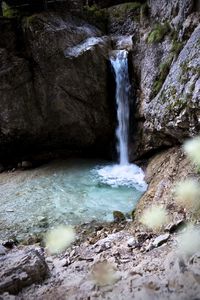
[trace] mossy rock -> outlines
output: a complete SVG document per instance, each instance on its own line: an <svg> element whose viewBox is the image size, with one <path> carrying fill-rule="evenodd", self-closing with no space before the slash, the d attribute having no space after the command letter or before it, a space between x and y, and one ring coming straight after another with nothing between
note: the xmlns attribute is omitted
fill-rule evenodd
<svg viewBox="0 0 200 300"><path fill-rule="evenodd" d="M113 211L113 214L114 222L120 223L118 222L124 222L126 219L125 215L120 211Z"/></svg>
<svg viewBox="0 0 200 300"><path fill-rule="evenodd" d="M177 57L180 52L183 48L184 43L176 40L174 40L173 43L172 47L171 52Z"/></svg>
<svg viewBox="0 0 200 300"><path fill-rule="evenodd" d="M123 22L126 18L131 17L132 17L133 21L139 21L139 19L142 7L143 7L143 13L144 15L146 11L142 4L138 2L132 2L130 3L125 3L117 5L114 6L109 8L108 11L111 18L114 19L119 22Z"/></svg>
<svg viewBox="0 0 200 300"><path fill-rule="evenodd" d="M20 17L20 12L16 9L11 7L4 2L3 3L2 5L3 17L10 18L16 18Z"/></svg>
<svg viewBox="0 0 200 300"><path fill-rule="evenodd" d="M155 24L152 30L149 34L147 40L148 44L156 43L160 42L164 39L165 35L171 31L171 28L168 22L166 22L162 24Z"/></svg>
<svg viewBox="0 0 200 300"><path fill-rule="evenodd" d="M156 79L153 86L153 94L154 96L157 95L161 88L169 72L174 55L170 54L166 61L160 64L159 67L159 73L157 77L157 81Z"/></svg>
<svg viewBox="0 0 200 300"><path fill-rule="evenodd" d="M95 5L89 6L87 5L83 7L82 17L87 21L93 25L99 28L100 30L105 31L107 30L108 20L108 14L106 9L102 9Z"/></svg>

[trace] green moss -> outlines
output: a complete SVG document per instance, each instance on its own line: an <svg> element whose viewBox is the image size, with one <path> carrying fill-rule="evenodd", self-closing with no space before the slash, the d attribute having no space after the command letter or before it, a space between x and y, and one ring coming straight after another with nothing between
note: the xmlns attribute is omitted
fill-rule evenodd
<svg viewBox="0 0 200 300"><path fill-rule="evenodd" d="M15 18L19 16L20 15L18 10L17 10L13 8L12 8L4 2L3 3L2 8L3 12L3 16L9 18Z"/></svg>
<svg viewBox="0 0 200 300"><path fill-rule="evenodd" d="M159 69L159 73L157 79L158 80L155 80L153 87L153 95L156 95L160 90L169 72L170 68L173 58L173 57L171 54L166 61L160 64Z"/></svg>
<svg viewBox="0 0 200 300"><path fill-rule="evenodd" d="M112 12L111 10L112 17L123 20L125 17L131 13L133 13L139 16L140 14L141 3L137 2L133 2L131 3L126 3L117 5L113 7Z"/></svg>
<svg viewBox="0 0 200 300"><path fill-rule="evenodd" d="M183 76L182 78L181 76L180 82L183 86L184 85L187 83L188 79L188 78Z"/></svg>
<svg viewBox="0 0 200 300"><path fill-rule="evenodd" d="M176 101L175 100L171 106L172 106L172 109L178 109L176 108L181 109L182 109L186 106L187 102L182 98L178 98Z"/></svg>
<svg viewBox="0 0 200 300"><path fill-rule="evenodd" d="M108 14L106 10L104 9L100 9L97 5L94 5L90 6L84 6L83 10L83 14L82 17L88 21L90 23L96 26L100 29L104 31L108 30L107 29L108 19Z"/></svg>
<svg viewBox="0 0 200 300"><path fill-rule="evenodd" d="M31 24L33 24L35 19L35 15L30 15L32 16L25 17L23 18L22 23L22 28L24 29L28 28Z"/></svg>
<svg viewBox="0 0 200 300"><path fill-rule="evenodd" d="M189 62L185 61L183 63L182 62L180 66L182 70L182 75L185 75L187 73L188 69L188 63Z"/></svg>
<svg viewBox="0 0 200 300"><path fill-rule="evenodd" d="M189 90L190 93L192 94L195 88L195 82L193 82L190 87Z"/></svg>
<svg viewBox="0 0 200 300"><path fill-rule="evenodd" d="M130 3L126 3L119 5L119 10L120 8L121 13L126 14L132 12L130 11L134 11L140 9L141 5L141 3L137 2L134 2Z"/></svg>
<svg viewBox="0 0 200 300"><path fill-rule="evenodd" d="M175 97L177 92L176 88L174 87L176 86L172 86L170 90L170 95L173 97Z"/></svg>
<svg viewBox="0 0 200 300"><path fill-rule="evenodd" d="M147 40L147 41L149 44L161 42L167 33L170 32L171 28L168 22L166 22L162 24L155 24L152 30L149 34Z"/></svg>
<svg viewBox="0 0 200 300"><path fill-rule="evenodd" d="M182 49L184 44L185 43L175 40L174 40L173 43L171 51L175 56L176 58Z"/></svg>
<svg viewBox="0 0 200 300"><path fill-rule="evenodd" d="M126 220L126 218L124 214L120 211L113 211L113 214L114 222L122 222Z"/></svg>
<svg viewBox="0 0 200 300"><path fill-rule="evenodd" d="M183 109L187 106L187 98L177 98L179 99L173 98L173 103L170 103L167 107L168 111L172 111L170 112L174 111L178 112Z"/></svg>

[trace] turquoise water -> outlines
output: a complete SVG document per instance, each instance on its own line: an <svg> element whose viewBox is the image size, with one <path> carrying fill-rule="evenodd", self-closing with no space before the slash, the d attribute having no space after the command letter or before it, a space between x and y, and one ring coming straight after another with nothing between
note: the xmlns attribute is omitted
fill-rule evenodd
<svg viewBox="0 0 200 300"><path fill-rule="evenodd" d="M94 220L101 221L112 221L112 211L119 210L125 213L131 212L143 192L140 187L136 188L130 185L111 185L99 175L99 170L108 165L104 162L89 160L77 160L56 161L36 169L27 171L17 171L13 173L6 173L0 174L0 239L8 238L12 236L21 237L31 233L38 233L43 231L47 228L60 224L80 224Z"/></svg>

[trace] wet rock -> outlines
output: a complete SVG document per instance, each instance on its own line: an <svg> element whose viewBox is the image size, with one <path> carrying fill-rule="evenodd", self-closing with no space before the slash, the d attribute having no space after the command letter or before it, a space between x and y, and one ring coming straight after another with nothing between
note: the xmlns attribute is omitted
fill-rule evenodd
<svg viewBox="0 0 200 300"><path fill-rule="evenodd" d="M158 247L165 243L166 243L170 236L170 234L168 233L161 235L154 239L154 241L152 243L153 247Z"/></svg>
<svg viewBox="0 0 200 300"><path fill-rule="evenodd" d="M113 214L114 222L122 222L126 220L125 216L122 212L118 211L113 211Z"/></svg>
<svg viewBox="0 0 200 300"><path fill-rule="evenodd" d="M48 274L48 267L43 256L35 249L25 249L27 250L22 250L10 252L5 256L0 257L0 276L1 280L0 285L0 293L7 292L14 294L17 294L21 289L34 283L43 281Z"/></svg>

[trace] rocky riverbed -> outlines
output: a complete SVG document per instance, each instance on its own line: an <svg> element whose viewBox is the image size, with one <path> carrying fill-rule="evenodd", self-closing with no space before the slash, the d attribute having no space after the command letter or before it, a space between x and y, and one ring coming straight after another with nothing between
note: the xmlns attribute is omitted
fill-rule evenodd
<svg viewBox="0 0 200 300"><path fill-rule="evenodd" d="M119 225L112 229L108 226L103 228L96 226L91 234L82 242L73 246L60 256L50 256L45 249L39 246L19 246L9 250L1 245L0 269L1 281L0 285L1 299L98 299L199 299L200 287L200 254L196 253L191 257L185 257L181 256L177 249L177 237L179 233L166 233L161 235L150 232L142 231L134 224L124 224L121 229ZM107 282L101 282L100 279L95 277L95 271L101 265L105 265L107 269L112 268ZM7 293L18 294L17 296L11 296ZM174 230L178 229L174 224Z"/></svg>

